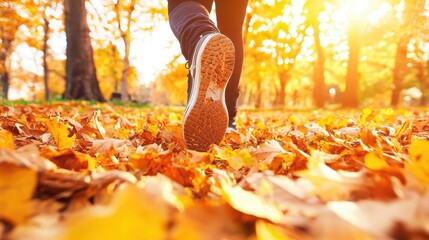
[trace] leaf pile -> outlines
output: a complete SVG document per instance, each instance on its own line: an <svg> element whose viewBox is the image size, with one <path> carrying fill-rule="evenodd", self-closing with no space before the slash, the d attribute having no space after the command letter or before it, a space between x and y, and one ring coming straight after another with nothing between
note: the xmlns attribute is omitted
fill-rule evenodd
<svg viewBox="0 0 429 240"><path fill-rule="evenodd" d="M237 119L238 133L228 134L220 145L212 147L207 153L185 150L181 132L182 109L160 108L136 108L120 107L103 104L91 106L84 102L70 102L47 105L0 107L0 238L17 239L387 239L429 239L429 109L378 109L292 112L288 111L241 111Z"/></svg>

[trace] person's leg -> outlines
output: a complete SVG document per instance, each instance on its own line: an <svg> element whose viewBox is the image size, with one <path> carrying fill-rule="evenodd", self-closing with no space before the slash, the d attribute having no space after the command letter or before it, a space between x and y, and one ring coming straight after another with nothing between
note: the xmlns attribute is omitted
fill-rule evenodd
<svg viewBox="0 0 429 240"><path fill-rule="evenodd" d="M168 11L170 27L178 40L181 47L182 54L190 65L192 55L194 51L195 47L201 36L210 33L219 31L213 22L209 19L209 14L212 8L213 0L168 0ZM188 74L188 87L187 89L188 101L192 87L192 78L190 72Z"/></svg>
<svg viewBox="0 0 429 240"><path fill-rule="evenodd" d="M190 68L188 91L188 101L183 120L182 126L184 141L187 147L194 150L203 151L207 151L211 144L219 144L225 134L228 124L228 114L224 95L226 86L233 70L235 53L233 44L229 38L221 34L209 17L207 8L211 7L208 3L206 8L201 2L191 1L182 1L180 2L169 0L169 9L170 25L173 32L180 42L182 53L188 61Z"/></svg>
<svg viewBox="0 0 429 240"><path fill-rule="evenodd" d="M183 55L189 62L195 47L201 36L211 33L219 32L215 24L210 20L209 15L213 1L214 0L168 0L168 13L170 26L174 34L179 41Z"/></svg>
<svg viewBox="0 0 429 240"><path fill-rule="evenodd" d="M239 82L241 75L244 54L243 45L243 37L242 33L243 29L243 24L246 12L248 0L215 0L216 9L217 25L221 33L230 38L234 45L235 49L235 63L234 70L227 86L225 98L228 110L230 124L234 122L234 119L237 113L237 100L239 96Z"/></svg>

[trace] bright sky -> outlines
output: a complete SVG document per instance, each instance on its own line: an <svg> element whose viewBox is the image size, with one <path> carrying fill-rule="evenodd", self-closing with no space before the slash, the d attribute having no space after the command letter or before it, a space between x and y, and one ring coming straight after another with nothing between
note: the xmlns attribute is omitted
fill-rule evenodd
<svg viewBox="0 0 429 240"><path fill-rule="evenodd" d="M132 43L130 57L131 64L137 68L140 83L147 83L155 80L157 75L174 56L180 52L180 47L175 37L171 31L168 23L164 23L157 25L152 33L140 32L135 34L136 39ZM184 57L181 61L185 62Z"/></svg>

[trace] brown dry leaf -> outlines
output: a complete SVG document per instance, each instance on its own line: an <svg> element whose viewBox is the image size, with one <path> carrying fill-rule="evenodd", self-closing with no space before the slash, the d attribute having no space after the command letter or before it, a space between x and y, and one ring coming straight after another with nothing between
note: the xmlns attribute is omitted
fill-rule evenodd
<svg viewBox="0 0 429 240"><path fill-rule="evenodd" d="M295 181L285 176L275 175L271 172L265 171L266 172L249 174L246 181L252 189L254 189L256 194L267 199L278 207L283 211L287 211L289 215L292 213L298 215L302 214L306 216L315 217L319 210L320 201L316 198L311 196L309 192L312 188L306 182L299 179Z"/></svg>
<svg viewBox="0 0 429 240"><path fill-rule="evenodd" d="M172 230L172 234L171 239L179 240L183 239L192 240L207 240L230 239L245 239L245 229L239 224L240 216L236 211L227 205L214 202L202 202L202 203L191 205L183 211L178 214L175 220L175 224Z"/></svg>
<svg viewBox="0 0 429 240"><path fill-rule="evenodd" d="M183 143L181 131L183 108L138 108L105 104L92 105L85 102L62 102L58 103L22 106L0 107L0 182L8 187L0 190L21 191L20 182L8 177L16 173L21 181L36 174L33 186L34 193L27 189L27 199L21 201L21 193L15 192L12 199L23 202L15 212L20 219L11 220L0 214L0 239L119 239L307 239L427 239L429 231L428 155L429 111L425 108L408 109L320 110L303 111L275 110L241 110L236 119L240 132L227 135L221 144L204 153L187 150ZM0 193L0 213L3 213L3 194Z"/></svg>
<svg viewBox="0 0 429 240"><path fill-rule="evenodd" d="M308 169L297 172L295 174L302 178L309 181L312 185L311 193L326 200L341 200L348 199L351 193L356 189L362 187L363 183L363 174L360 172L354 172L336 171L325 164L324 153L317 151L312 151L312 152L307 164Z"/></svg>
<svg viewBox="0 0 429 240"><path fill-rule="evenodd" d="M312 239L329 240L336 239L359 240L367 240L390 239L378 237L359 228L353 224L342 218L332 211L326 209L320 212L317 218L313 219L307 223L307 227L310 233L308 238Z"/></svg>
<svg viewBox="0 0 429 240"><path fill-rule="evenodd" d="M152 175L163 174L167 176L173 180L187 187L193 186L196 191L205 190L207 187L206 183L207 179L205 173L196 167L189 167L178 164L181 163L176 159L177 155L174 154L171 150L165 151L159 148L149 147L141 151L140 154L133 154L129 156L129 162L131 166L135 169L139 169L144 175Z"/></svg>
<svg viewBox="0 0 429 240"><path fill-rule="evenodd" d="M420 228L429 224L429 213L427 205L429 195L427 192L426 195L420 196L414 194L388 202L369 200L354 202L341 201L337 202L329 202L326 206L338 216L362 231L374 236L378 239L382 239L387 238L397 223L412 228Z"/></svg>
<svg viewBox="0 0 429 240"><path fill-rule="evenodd" d="M61 151L67 149L68 149L72 146L76 139L76 135L69 136L69 132L68 130L69 126L68 123L64 124L65 123L59 122L59 117L55 117L46 121L49 131L53 137L55 141L57 148Z"/></svg>
<svg viewBox="0 0 429 240"><path fill-rule="evenodd" d="M83 170L88 169L90 170L95 169L96 165L95 159L88 155L72 150L57 151L51 147L47 147L41 150L40 155L48 159L57 165L58 167L71 170Z"/></svg>
<svg viewBox="0 0 429 240"><path fill-rule="evenodd" d="M190 150L187 150L187 156L189 159L189 164L202 167L206 166L209 167L209 164L213 162L214 156L211 154L206 152L202 152Z"/></svg>
<svg viewBox="0 0 429 240"><path fill-rule="evenodd" d="M41 172L53 171L58 168L52 162L47 159L40 156L39 153L39 149L34 145L27 145L21 148L20 148L15 151L12 151L8 149L0 149L0 163L10 163L19 166L30 168L36 171Z"/></svg>
<svg viewBox="0 0 429 240"><path fill-rule="evenodd" d="M100 153L107 153L110 149L114 149L117 152L121 154L121 156L124 156L129 154L131 143L129 140L111 139L105 139L99 140L97 139L92 141L92 149L91 147L90 152L91 154Z"/></svg>
<svg viewBox="0 0 429 240"><path fill-rule="evenodd" d="M105 129L100 122L99 119L101 116L101 111L102 110L98 109L94 111L93 117L92 121L93 120L95 127L99 132L104 139L106 138L106 131Z"/></svg>
<svg viewBox="0 0 429 240"><path fill-rule="evenodd" d="M13 224L18 224L24 221L32 212L32 206L33 204L31 200L37 183L37 174L34 170L24 167L5 162L0 162L0 218L9 221Z"/></svg>
<svg viewBox="0 0 429 240"><path fill-rule="evenodd" d="M281 146L279 142L275 140L270 140L261 146L257 148L253 151L251 153L252 156L260 162L269 165L271 164L274 158L280 154L285 154L286 152Z"/></svg>

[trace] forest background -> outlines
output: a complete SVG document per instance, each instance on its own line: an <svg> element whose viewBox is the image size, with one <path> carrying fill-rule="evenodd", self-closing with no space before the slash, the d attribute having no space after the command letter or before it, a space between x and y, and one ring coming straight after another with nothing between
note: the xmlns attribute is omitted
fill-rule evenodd
<svg viewBox="0 0 429 240"><path fill-rule="evenodd" d="M308 0L250 0L244 26L245 57L241 86L240 106L260 107L321 107L327 104L336 104L348 107L370 106L426 105L429 101L429 2L421 0ZM5 0L0 3L0 83L2 99L24 98L33 101L60 99L110 100L114 96L120 96L121 100L158 105L186 105L186 76L185 59L181 57L180 48L174 36L169 30L167 12L167 1L161 0L64 0Z"/></svg>

